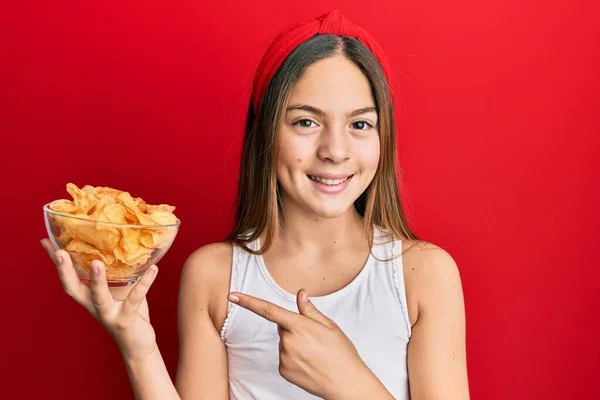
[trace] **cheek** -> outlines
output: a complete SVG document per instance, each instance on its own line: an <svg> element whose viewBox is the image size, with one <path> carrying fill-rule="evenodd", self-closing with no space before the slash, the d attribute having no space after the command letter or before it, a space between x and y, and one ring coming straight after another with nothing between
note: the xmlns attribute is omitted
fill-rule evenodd
<svg viewBox="0 0 600 400"><path fill-rule="evenodd" d="M291 181L296 174L302 171L310 157L309 156L310 148L309 144L304 141L300 140L292 135L288 135L282 133L280 144L279 154L277 162L277 176L281 183L285 185L287 181Z"/></svg>
<svg viewBox="0 0 600 400"><path fill-rule="evenodd" d="M278 169L280 173L300 165L297 160L302 158L296 154L296 152L293 147L287 146L282 144L281 148L280 146L278 161Z"/></svg>
<svg viewBox="0 0 600 400"><path fill-rule="evenodd" d="M294 138L293 135L287 135L283 134L281 138L278 161L278 169L280 172L287 169L292 169L301 168L305 164L305 160L309 159L311 149L311 145L306 140L302 140L299 138Z"/></svg>
<svg viewBox="0 0 600 400"><path fill-rule="evenodd" d="M359 162L363 170L373 173L378 168L380 155L380 144L378 139L373 140L366 143L360 143L360 151L358 152L358 156Z"/></svg>

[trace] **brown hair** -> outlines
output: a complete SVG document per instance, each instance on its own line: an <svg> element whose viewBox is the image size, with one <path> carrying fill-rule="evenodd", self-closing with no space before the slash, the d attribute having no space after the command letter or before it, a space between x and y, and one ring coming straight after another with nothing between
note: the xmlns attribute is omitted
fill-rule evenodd
<svg viewBox="0 0 600 400"><path fill-rule="evenodd" d="M270 248L281 224L282 216L276 172L279 144L278 130L293 86L312 63L340 53L356 65L369 80L377 109L381 151L378 168L372 182L355 202L355 208L363 218L365 231L371 247L373 241L371 233L374 224L396 238L417 240L408 224L399 195L399 176L396 157L396 132L394 110L387 81L380 65L371 52L355 38L327 34L315 36L298 46L285 60L267 87L259 109L256 116L251 102L248 109L239 176L236 219L235 226L227 240L254 254L262 254ZM260 237L264 232L266 236L261 248L257 251L248 248L248 243Z"/></svg>

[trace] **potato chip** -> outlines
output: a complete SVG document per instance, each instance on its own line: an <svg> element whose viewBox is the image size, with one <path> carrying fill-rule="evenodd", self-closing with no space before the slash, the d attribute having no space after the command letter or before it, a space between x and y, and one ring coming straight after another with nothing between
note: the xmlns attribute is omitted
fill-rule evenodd
<svg viewBox="0 0 600 400"><path fill-rule="evenodd" d="M122 234L121 245L122 249L127 253L134 254L140 251L141 244L140 243L140 230L137 230L125 228L121 230Z"/></svg>
<svg viewBox="0 0 600 400"><path fill-rule="evenodd" d="M153 233L149 231L141 231L140 234L140 244L145 247L148 248L152 248L156 245L153 244L155 243Z"/></svg>
<svg viewBox="0 0 600 400"><path fill-rule="evenodd" d="M106 206L116 204L118 204L117 200L113 197L109 196L104 196L106 197L101 197L98 202L95 206L94 208L94 212L92 215L92 217L97 214L102 212Z"/></svg>
<svg viewBox="0 0 600 400"><path fill-rule="evenodd" d="M107 277L112 278L126 277L134 275L136 270L146 264L154 251L168 245L173 236L172 232L161 226L177 224L179 220L174 213L175 207L167 204L149 205L140 197L132 197L129 193L108 187L85 185L81 189L72 183L68 183L66 189L74 200L55 200L48 205L53 212L76 218L68 218L57 215L50 215L53 233L59 245L70 253L80 268L89 274L90 264L95 258L100 260L106 265ZM127 225L139 225L134 227Z"/></svg>
<svg viewBox="0 0 600 400"><path fill-rule="evenodd" d="M157 212L150 214L150 218L158 225L169 225L174 224L178 221L174 214L171 213L166 211L157 211Z"/></svg>
<svg viewBox="0 0 600 400"><path fill-rule="evenodd" d="M110 204L104 207L98 212L98 216L97 221L102 222L107 222L119 224L126 224L126 219L127 209L123 205L116 203Z"/></svg>
<svg viewBox="0 0 600 400"><path fill-rule="evenodd" d="M162 247L170 240L171 236L168 231L169 230L158 228L153 229L142 229L140 236L140 242L144 247L151 248L158 248Z"/></svg>
<svg viewBox="0 0 600 400"><path fill-rule="evenodd" d="M105 254L112 253L114 249L120 241L121 235L118 230L105 224L95 223L92 221L81 219L66 219L65 217L62 227L72 238L81 240L94 247Z"/></svg>
<svg viewBox="0 0 600 400"><path fill-rule="evenodd" d="M122 192L120 191L112 188L106 187L91 187L91 193L100 198L107 197L116 197Z"/></svg>
<svg viewBox="0 0 600 400"><path fill-rule="evenodd" d="M62 248L64 248L69 244L72 239L72 238L67 231L62 231L59 236L56 237L56 239L59 244Z"/></svg>
<svg viewBox="0 0 600 400"><path fill-rule="evenodd" d="M83 241L78 239L72 239L65 249L73 255L74 254L81 258L89 259L87 263L83 263L87 265L94 259L98 259L107 265L113 264L116 258L111 254L106 254L98 250L94 247Z"/></svg>
<svg viewBox="0 0 600 400"><path fill-rule="evenodd" d="M117 260L127 265L132 265L130 266L138 265L140 266L145 264L152 254L152 250L144 247L140 247L140 250L134 253L129 253L122 247L115 248L114 255Z"/></svg>
<svg viewBox="0 0 600 400"><path fill-rule="evenodd" d="M159 204L161 205L146 205L147 213L152 214L156 213L157 212L165 212L170 213L172 214L176 207L164 204Z"/></svg>
<svg viewBox="0 0 600 400"><path fill-rule="evenodd" d="M71 214L73 214L77 212L78 208L78 206L72 202L68 200L58 200L53 203L53 210L60 213Z"/></svg>
<svg viewBox="0 0 600 400"><path fill-rule="evenodd" d="M67 192L72 196L74 200L74 204L78 206L78 214L90 214L90 210L95 206L99 199L92 193L81 190L75 185L70 182L67 186Z"/></svg>
<svg viewBox="0 0 600 400"><path fill-rule="evenodd" d="M130 222L134 224L147 225L156 225L155 221L147 214L146 214L139 209L135 201L129 193L122 193L118 196L118 200L126 207L129 212L129 218L134 222Z"/></svg>

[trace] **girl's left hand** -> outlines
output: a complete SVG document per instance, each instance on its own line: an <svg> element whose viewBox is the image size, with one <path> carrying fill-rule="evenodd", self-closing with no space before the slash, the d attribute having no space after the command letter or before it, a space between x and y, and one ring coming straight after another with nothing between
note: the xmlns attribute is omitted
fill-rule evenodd
<svg viewBox="0 0 600 400"><path fill-rule="evenodd" d="M279 352L279 372L283 378L310 393L325 399L361 398L361 394L367 393L371 396L379 392L389 394L362 360L353 344L336 323L321 313L310 301L305 290L300 290L297 295L297 304L299 313L292 312L264 300L237 292L229 294L229 300L278 325L278 332L280 337Z"/></svg>

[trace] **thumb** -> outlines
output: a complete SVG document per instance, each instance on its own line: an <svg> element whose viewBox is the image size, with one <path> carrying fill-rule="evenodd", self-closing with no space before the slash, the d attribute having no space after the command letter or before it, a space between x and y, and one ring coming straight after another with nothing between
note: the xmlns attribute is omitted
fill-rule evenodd
<svg viewBox="0 0 600 400"><path fill-rule="evenodd" d="M297 303L298 309L300 314L327 326L331 326L331 321L315 307L308 297L308 292L304 289L300 289L297 294Z"/></svg>

